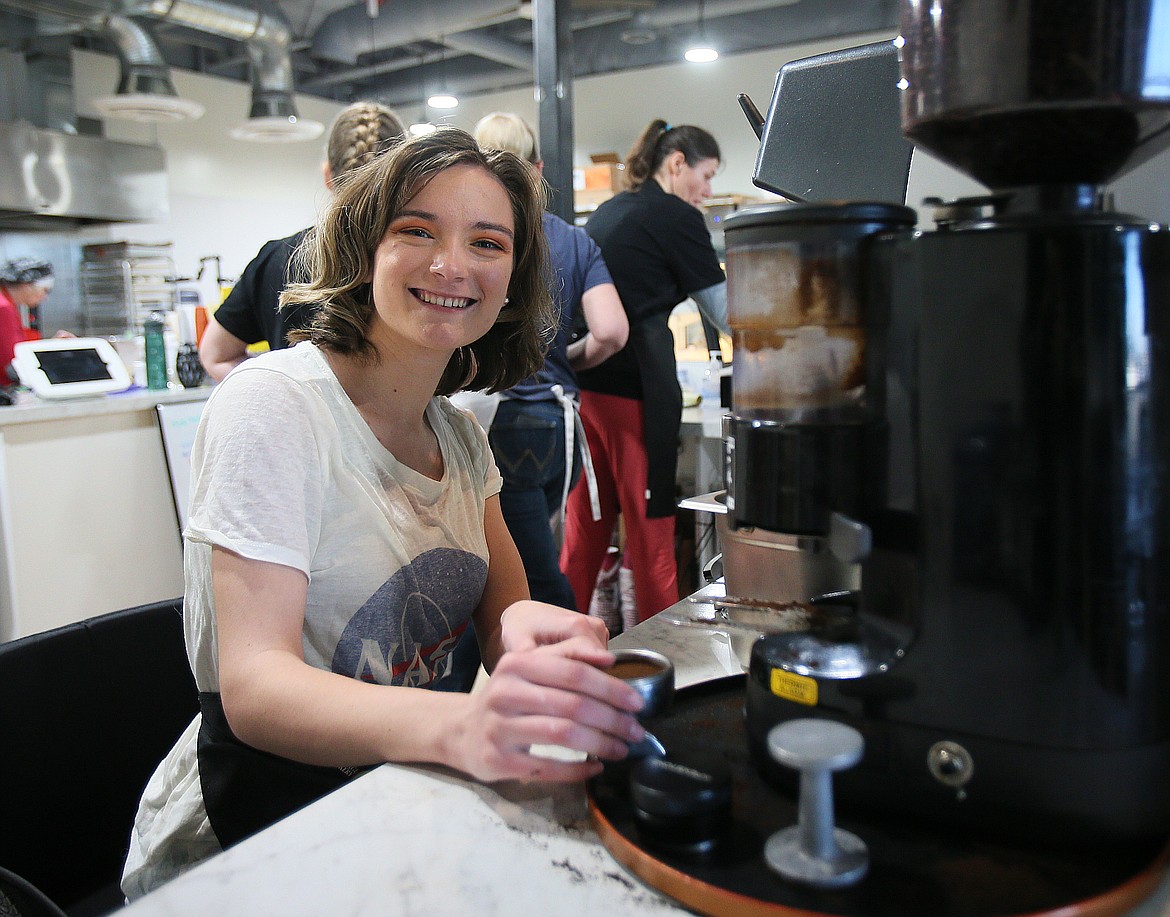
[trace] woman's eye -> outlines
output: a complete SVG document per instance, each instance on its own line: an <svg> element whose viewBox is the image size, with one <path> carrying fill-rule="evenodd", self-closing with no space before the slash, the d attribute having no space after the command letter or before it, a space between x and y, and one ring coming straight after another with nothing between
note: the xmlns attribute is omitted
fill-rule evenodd
<svg viewBox="0 0 1170 917"><path fill-rule="evenodd" d="M398 230L399 234L413 236L419 238L430 238L430 234L424 229L417 227L405 227Z"/></svg>
<svg viewBox="0 0 1170 917"><path fill-rule="evenodd" d="M499 243L490 239L481 239L473 243L475 246L498 251L504 251L504 247Z"/></svg>

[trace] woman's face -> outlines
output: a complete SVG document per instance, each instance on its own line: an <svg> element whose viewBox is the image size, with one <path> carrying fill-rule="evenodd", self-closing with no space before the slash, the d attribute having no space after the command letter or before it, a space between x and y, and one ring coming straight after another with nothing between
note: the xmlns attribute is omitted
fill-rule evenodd
<svg viewBox="0 0 1170 917"><path fill-rule="evenodd" d="M672 177L671 192L696 207L700 207L704 201L712 196L711 182L719 167L719 160L715 158L708 158L697 161L694 166L688 165L685 159L680 153L677 163L677 167Z"/></svg>
<svg viewBox="0 0 1170 917"><path fill-rule="evenodd" d="M515 239L513 213L508 193L497 178L479 166L459 165L439 173L418 192L392 221L374 254L372 289L376 312L371 337L434 350L444 363L454 349L479 339L491 328L503 307L513 267Z"/></svg>

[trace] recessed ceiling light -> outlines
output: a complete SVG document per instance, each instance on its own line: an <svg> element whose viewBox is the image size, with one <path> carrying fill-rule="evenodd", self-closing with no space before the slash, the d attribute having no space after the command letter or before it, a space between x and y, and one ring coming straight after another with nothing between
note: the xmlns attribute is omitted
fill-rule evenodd
<svg viewBox="0 0 1170 917"><path fill-rule="evenodd" d="M420 136L432 133L437 129L435 125L429 122L417 122L410 125L407 129L412 136Z"/></svg>
<svg viewBox="0 0 1170 917"><path fill-rule="evenodd" d="M444 93L429 96L427 100L427 106L437 109L452 109L457 107L459 103L458 99L452 95Z"/></svg>
<svg viewBox="0 0 1170 917"><path fill-rule="evenodd" d="M710 47L692 47L685 51L684 57L688 62L697 63L707 63L712 62L718 59L719 55L718 51Z"/></svg>

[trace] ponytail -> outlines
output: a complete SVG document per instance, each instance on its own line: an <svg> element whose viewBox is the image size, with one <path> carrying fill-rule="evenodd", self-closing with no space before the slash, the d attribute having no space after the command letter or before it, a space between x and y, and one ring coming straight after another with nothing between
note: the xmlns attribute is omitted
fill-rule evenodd
<svg viewBox="0 0 1170 917"><path fill-rule="evenodd" d="M669 155L677 150L682 152L688 165L693 166L703 159L722 159L717 140L704 129L691 125L672 126L662 119L654 119L645 129L627 153L624 173L627 187L631 190L637 190L655 173Z"/></svg>

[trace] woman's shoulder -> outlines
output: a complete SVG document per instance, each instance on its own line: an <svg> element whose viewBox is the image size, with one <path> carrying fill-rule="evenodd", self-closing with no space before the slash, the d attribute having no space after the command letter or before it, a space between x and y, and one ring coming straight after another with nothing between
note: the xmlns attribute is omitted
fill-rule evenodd
<svg viewBox="0 0 1170 917"><path fill-rule="evenodd" d="M292 449L295 443L311 443L323 436L336 436L339 420L345 413L345 404L336 393L339 388L323 359L316 366L317 348L306 351L303 344L295 348L269 352L248 360L232 371L212 392L203 416L211 440L265 442L277 444L279 449Z"/></svg>
<svg viewBox="0 0 1170 917"><path fill-rule="evenodd" d="M294 378L315 378L328 371L328 365L319 347L311 342L301 342L291 347L267 351L240 363L232 373L265 371Z"/></svg>
<svg viewBox="0 0 1170 917"><path fill-rule="evenodd" d="M558 256L567 257L576 252L590 252L596 249L596 243L584 228L569 223L554 214L545 213L544 226L555 265Z"/></svg>
<svg viewBox="0 0 1170 917"><path fill-rule="evenodd" d="M672 193L664 192L653 197L654 206L661 212L670 213L673 219L687 220L703 222L702 212L695 206Z"/></svg>
<svg viewBox="0 0 1170 917"><path fill-rule="evenodd" d="M460 406L452 402L450 398L446 396L436 395L431 401L431 407L447 426L454 435L465 439L475 435L476 431L483 429L470 408Z"/></svg>
<svg viewBox="0 0 1170 917"><path fill-rule="evenodd" d="M486 432L472 411L454 404L445 396L434 396L428 410L437 433L455 448L457 452L466 456L467 467L474 467L482 465L490 453L490 449Z"/></svg>
<svg viewBox="0 0 1170 917"><path fill-rule="evenodd" d="M266 352L244 361L229 373L215 388L209 401L271 398L283 401L296 398L297 393L307 393L311 390L329 388L333 376L319 348L307 341L294 347Z"/></svg>

